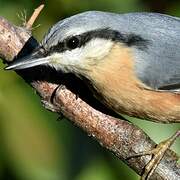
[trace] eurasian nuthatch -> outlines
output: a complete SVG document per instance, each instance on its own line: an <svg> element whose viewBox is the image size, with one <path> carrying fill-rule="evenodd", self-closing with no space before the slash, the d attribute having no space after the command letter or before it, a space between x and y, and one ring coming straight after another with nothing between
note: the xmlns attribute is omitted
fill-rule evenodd
<svg viewBox="0 0 180 180"><path fill-rule="evenodd" d="M53 26L43 40L40 46L31 54L26 57L16 61L11 64L5 69L23 69L41 65L51 66L58 71L67 72L71 72L80 78L85 77L90 81L97 93L95 94L96 98L114 111L120 114L124 114L145 119L149 119L166 123L171 122L180 122L180 18L154 13L140 13L116 14L104 12L91 11L79 14L66 19L59 22Z"/></svg>

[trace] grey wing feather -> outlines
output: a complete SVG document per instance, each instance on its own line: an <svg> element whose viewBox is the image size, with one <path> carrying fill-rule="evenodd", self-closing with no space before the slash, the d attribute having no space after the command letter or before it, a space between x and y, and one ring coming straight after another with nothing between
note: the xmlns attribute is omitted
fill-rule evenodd
<svg viewBox="0 0 180 180"><path fill-rule="evenodd" d="M136 57L136 71L139 78L147 85L153 89L158 90L164 90L174 92L180 92L180 18L173 17L165 15L157 14L148 14L144 16L145 20L141 22L145 23L140 27L144 26L144 32L142 32L142 36L149 40L149 44L147 50L145 51L134 50Z"/></svg>

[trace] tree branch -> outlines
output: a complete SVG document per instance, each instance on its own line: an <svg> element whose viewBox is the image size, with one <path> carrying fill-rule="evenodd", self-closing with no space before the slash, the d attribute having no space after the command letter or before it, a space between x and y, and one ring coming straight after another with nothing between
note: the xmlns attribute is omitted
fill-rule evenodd
<svg viewBox="0 0 180 180"><path fill-rule="evenodd" d="M131 155L152 149L156 144L139 128L129 122L112 117L102 113L96 110L90 106L65 87L65 86L48 81L38 77L40 76L44 76L44 72L40 69L36 69L34 70L29 70L17 71L18 74L35 89L40 96L45 107L51 111L61 113L70 120L77 126L83 129L86 133L94 138L104 147L108 149L132 168L140 175L143 173L144 168L151 158L151 156L136 157L128 159ZM24 55L37 46L37 41L31 36L29 31L25 28L19 27L13 25L3 18L1 16L0 21L0 57L7 63L11 62L15 57ZM177 159L174 153L169 149L152 176L151 179L160 179L173 180L180 179L180 169L177 163ZM30 29L29 25L27 29ZM41 72L41 75L38 73Z"/></svg>

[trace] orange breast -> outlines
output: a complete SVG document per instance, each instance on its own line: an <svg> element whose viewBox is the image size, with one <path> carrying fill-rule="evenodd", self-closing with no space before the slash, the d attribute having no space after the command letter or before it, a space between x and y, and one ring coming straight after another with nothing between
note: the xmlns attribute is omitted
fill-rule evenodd
<svg viewBox="0 0 180 180"><path fill-rule="evenodd" d="M180 122L180 95L163 91L155 91L151 90L136 77L134 70L133 55L129 48L119 44L115 44L108 56L100 63L95 67L93 69L88 75L96 89L100 95L100 100L109 107L118 113L122 114L126 114L132 116L145 119L150 119L156 121L160 121L165 123L176 122Z"/></svg>

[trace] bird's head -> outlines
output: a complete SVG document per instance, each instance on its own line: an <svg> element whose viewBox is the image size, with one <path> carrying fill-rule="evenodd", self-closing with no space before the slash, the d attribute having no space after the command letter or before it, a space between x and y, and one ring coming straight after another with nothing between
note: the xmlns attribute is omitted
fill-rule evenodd
<svg viewBox="0 0 180 180"><path fill-rule="evenodd" d="M6 68L8 70L12 69L14 70L30 68L36 66L43 65L50 66L58 70L65 72L71 72L82 75L86 75L86 73L93 70L97 66L103 62L105 57L108 56L115 44L123 44L127 46L139 46L139 48L143 47L143 39L140 37L129 32L128 33L129 29L122 24L127 21L126 15L118 15L110 13L91 11L92 12L87 12L76 15L61 21L54 25L45 36L41 43L39 47L34 50L31 54L21 59L15 61Z"/></svg>

